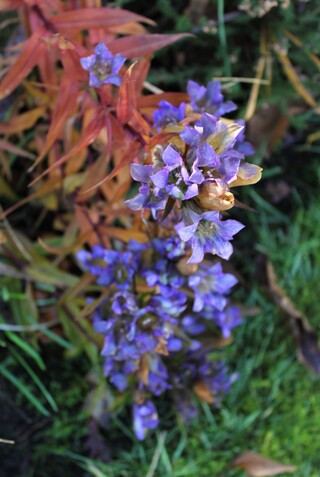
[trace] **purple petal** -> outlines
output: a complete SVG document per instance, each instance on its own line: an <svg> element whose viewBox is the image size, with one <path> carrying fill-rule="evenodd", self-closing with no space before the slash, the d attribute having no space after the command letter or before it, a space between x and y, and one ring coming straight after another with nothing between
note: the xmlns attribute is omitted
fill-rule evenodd
<svg viewBox="0 0 320 477"><path fill-rule="evenodd" d="M122 82L122 78L119 76L115 74L113 75L108 76L101 82L104 84L113 84L117 86L120 86Z"/></svg>
<svg viewBox="0 0 320 477"><path fill-rule="evenodd" d="M160 188L160 189L166 187L168 183L169 171L165 168L163 168L163 169L156 173L151 176L150 177L155 186Z"/></svg>
<svg viewBox="0 0 320 477"><path fill-rule="evenodd" d="M196 184L192 184L192 185L188 187L186 192L184 196L184 199L187 200L192 198L198 195L199 191L198 189L198 185Z"/></svg>
<svg viewBox="0 0 320 477"><path fill-rule="evenodd" d="M132 178L136 181L144 182L148 182L153 171L153 167L154 166L150 165L131 164L130 167L130 171Z"/></svg>
<svg viewBox="0 0 320 477"><path fill-rule="evenodd" d="M190 258L187 263L189 263L193 264L202 262L202 261L204 257L204 247L202 241L197 238L195 238L192 243L192 254Z"/></svg>
<svg viewBox="0 0 320 477"><path fill-rule="evenodd" d="M197 146L200 140L201 136L201 134L193 128L191 127L186 127L180 134L181 139L187 144L195 147Z"/></svg>
<svg viewBox="0 0 320 477"><path fill-rule="evenodd" d="M197 151L198 162L198 166L201 167L216 167L220 165L220 162L214 150L209 144L205 142L200 146L199 147Z"/></svg>
<svg viewBox="0 0 320 477"><path fill-rule="evenodd" d="M91 55L87 57L85 57L80 59L80 63L83 69L88 70L93 67L93 66L95 62L95 55Z"/></svg>
<svg viewBox="0 0 320 477"><path fill-rule="evenodd" d="M113 74L117 74L125 62L126 61L126 57L121 54L116 54L112 61L112 72Z"/></svg>
<svg viewBox="0 0 320 477"><path fill-rule="evenodd" d="M103 84L99 79L94 73L90 71L89 76L89 83L90 87L99 87Z"/></svg>
<svg viewBox="0 0 320 477"><path fill-rule="evenodd" d="M100 56L102 60L107 61L109 61L113 59L113 56L109 49L108 49L104 43L101 42L97 44L97 45L95 48L95 54Z"/></svg>
<svg viewBox="0 0 320 477"><path fill-rule="evenodd" d="M162 157L163 160L170 170L172 170L182 165L183 163L182 157L180 156L178 152L169 145L164 151Z"/></svg>
<svg viewBox="0 0 320 477"><path fill-rule="evenodd" d="M223 96L221 92L221 83L217 81L212 81L208 83L207 88L207 97L209 97L212 104L218 104L222 102L223 100Z"/></svg>
<svg viewBox="0 0 320 477"><path fill-rule="evenodd" d="M189 240L194 237L197 229L198 224L196 223L193 224L186 227L183 227L183 224L179 223L175 228L180 238L185 242ZM179 225L181 224L182 226Z"/></svg>

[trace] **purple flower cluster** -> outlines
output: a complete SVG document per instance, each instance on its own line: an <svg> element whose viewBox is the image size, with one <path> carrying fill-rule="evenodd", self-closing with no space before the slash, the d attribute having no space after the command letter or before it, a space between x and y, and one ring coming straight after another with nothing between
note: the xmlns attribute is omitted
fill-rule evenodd
<svg viewBox="0 0 320 477"><path fill-rule="evenodd" d="M97 283L107 288L108 292L104 300L93 313L93 326L95 331L104 335L104 345L101 353L104 360L104 372L114 386L121 392L129 388L135 390L136 398L133 410L135 433L139 439L143 439L147 429L154 429L159 421L154 404L150 399L151 395L158 396L169 390L177 396L184 391L191 397L182 401L178 399L180 413L185 414L192 401L191 389L204 385L212 399L227 390L232 379L211 360L201 341L208 333L217 334L220 328L223 337L228 338L233 327L241 322L239 309L229 303L228 294L237 281L233 275L224 273L220 262L195 265L187 264L187 257L190 251L187 245L176 236L166 238L155 238L146 246L133 241L118 250L107 250L97 245L90 251L79 251L77 257L83 268L97 277ZM220 383L224 374L224 386Z"/></svg>
<svg viewBox="0 0 320 477"><path fill-rule="evenodd" d="M176 124L171 142L157 145L151 153L150 163L146 165L131 164L131 174L133 179L141 183L138 195L126 201L127 205L133 210L150 209L155 218L161 216L161 210L166 215L172 211L178 218L175 229L181 240L191 245L192 253L188 263L201 263L206 252L228 260L233 250L231 239L245 226L234 220L223 220L223 212L232 208L236 202L230 188L235 186L252 184L258 181L261 175L261 168L245 161L245 156L254 153L251 145L245 141L243 121L234 122L222 120L220 116L237 108L231 101L224 102L220 82L212 81L205 87L189 80L187 88L190 98L190 104L181 103L180 107L176 107L165 101L159 102L159 108L154 113L154 126L165 131L167 126Z"/></svg>

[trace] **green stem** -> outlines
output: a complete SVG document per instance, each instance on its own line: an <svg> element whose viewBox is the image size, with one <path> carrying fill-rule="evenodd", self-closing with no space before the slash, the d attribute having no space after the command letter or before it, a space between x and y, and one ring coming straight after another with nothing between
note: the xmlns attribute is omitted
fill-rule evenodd
<svg viewBox="0 0 320 477"><path fill-rule="evenodd" d="M227 47L227 40L225 27L224 20L224 0L218 0L217 8L218 20L218 30L219 38L223 56L224 63L224 67L225 75L229 77L233 76L232 75L231 70L231 66L228 54Z"/></svg>

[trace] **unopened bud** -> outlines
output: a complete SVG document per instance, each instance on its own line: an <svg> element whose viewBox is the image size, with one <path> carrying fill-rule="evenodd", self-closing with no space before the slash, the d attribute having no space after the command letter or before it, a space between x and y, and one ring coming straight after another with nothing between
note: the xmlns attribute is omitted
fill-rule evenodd
<svg viewBox="0 0 320 477"><path fill-rule="evenodd" d="M197 272L198 268L198 264L193 264L187 263L187 262L189 258L188 256L182 258L177 262L176 267L181 274L185 276L188 276L193 274Z"/></svg>
<svg viewBox="0 0 320 477"><path fill-rule="evenodd" d="M233 194L228 190L227 186L217 181L212 182L208 182L202 185L197 199L202 209L213 210L227 210L233 207L235 199Z"/></svg>

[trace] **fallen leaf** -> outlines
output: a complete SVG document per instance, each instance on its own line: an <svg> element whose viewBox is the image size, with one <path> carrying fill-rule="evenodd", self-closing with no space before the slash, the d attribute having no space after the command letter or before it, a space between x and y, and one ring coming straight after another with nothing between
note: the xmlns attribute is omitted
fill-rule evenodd
<svg viewBox="0 0 320 477"><path fill-rule="evenodd" d="M281 141L285 135L289 124L288 116L283 114L277 105L264 104L261 108L257 109L254 114L247 123L247 132L246 136L249 142L256 148L258 148L265 143L266 147L266 152L269 153L279 141Z"/></svg>
<svg viewBox="0 0 320 477"><path fill-rule="evenodd" d="M320 375L320 350L318 342L318 336L311 327L307 318L297 309L284 290L279 286L277 277L272 263L266 259L266 257L261 256L260 267L260 271L264 270L262 279L263 279L268 293L273 301L278 305L286 317L288 318L291 329L297 344L297 354L299 361L313 371L315 374Z"/></svg>
<svg viewBox="0 0 320 477"><path fill-rule="evenodd" d="M296 470L296 466L290 465L284 465L280 463L266 458L260 455L250 451L247 451L242 454L233 461L232 466L237 467L244 469L247 473L248 477L265 477L277 475L289 472L293 472Z"/></svg>

